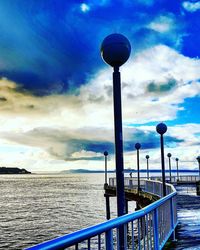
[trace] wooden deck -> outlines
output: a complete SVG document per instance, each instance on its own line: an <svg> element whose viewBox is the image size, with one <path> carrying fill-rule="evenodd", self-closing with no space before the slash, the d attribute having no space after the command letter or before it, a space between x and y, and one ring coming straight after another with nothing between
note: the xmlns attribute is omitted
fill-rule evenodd
<svg viewBox="0 0 200 250"><path fill-rule="evenodd" d="M127 201L136 201L140 207L144 207L159 199L159 197L157 195L151 194L141 191L140 190L139 195L137 189L135 189L125 188L125 197ZM109 186L105 186L105 196L113 197L116 196L116 188L114 187Z"/></svg>
<svg viewBox="0 0 200 250"><path fill-rule="evenodd" d="M176 188L178 192L177 200L177 204L178 216L179 223L177 227L177 231L176 236L177 240L173 247L167 249L180 249L178 250L185 249L196 249L194 250L200 249L200 196L197 196L195 192L195 187L193 188L194 192L191 192L191 187L182 186L177 186Z"/></svg>

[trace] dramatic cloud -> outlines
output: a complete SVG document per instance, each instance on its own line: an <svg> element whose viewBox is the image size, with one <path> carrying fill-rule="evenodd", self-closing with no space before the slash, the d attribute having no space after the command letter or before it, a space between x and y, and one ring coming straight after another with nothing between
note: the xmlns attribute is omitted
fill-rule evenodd
<svg viewBox="0 0 200 250"><path fill-rule="evenodd" d="M36 95L44 95L65 93L67 91L73 91L78 87L86 82L89 75L94 73L103 66L99 51L100 45L104 37L110 33L117 32L121 32L128 36L133 46L135 52L139 52L145 48L157 45L161 43L169 45L175 48L181 47L182 36L184 35L182 22L178 16L168 11L162 12L162 8L159 4L155 12L155 1L89 1L85 2L63 1L57 1L56 3L52 0L47 2L43 0L37 2L33 0L21 2L8 0L0 3L1 14L0 19L1 26L0 27L1 36L0 45L1 56L0 61L0 76L8 78L16 82L21 84L24 89L32 91Z"/></svg>
<svg viewBox="0 0 200 250"><path fill-rule="evenodd" d="M177 112L183 108L184 99L193 97L199 94L200 90L200 85L198 81L200 77L199 69L200 65L200 61L196 59L192 59L185 57L166 46L156 46L141 53L134 59L122 67L122 93L124 116L124 123L144 123L152 121L156 121L171 120L176 118ZM103 106L106 113L106 105L112 105L112 86L111 71L105 70L98 73L97 77L94 77L88 84L81 87L80 91L80 95L84 100L85 105L91 110L91 105L101 104L101 108Z"/></svg>
<svg viewBox="0 0 200 250"><path fill-rule="evenodd" d="M1 104L0 109L1 113L7 115L7 119L2 124L3 138L25 145L42 148L54 157L61 159L72 159L74 153L79 152L83 149L80 159L87 158L83 152L87 152L101 153L106 149L113 153L113 127L112 80L111 70L108 68L97 73L86 85L82 85L77 95L52 95L44 97L40 97L34 96L28 92L22 92L20 86L6 79L1 80ZM179 54L175 51L165 46L157 46L141 53L132 61L122 68L122 77L123 81L122 85L123 107L124 124L131 126L152 121L159 121L172 120L177 117L177 112L183 108L184 99L194 97L200 93L200 85L198 81L200 78L199 68L200 64L199 60L194 59L190 59ZM134 146L134 142L143 140L144 148L153 148L158 147L154 137L150 134L137 130L129 132L130 128L126 127L124 136L125 142L124 147L127 152ZM184 138L176 138L173 143L184 141ZM15 132L10 132L11 127ZM98 116L96 112L98 109Z"/></svg>
<svg viewBox="0 0 200 250"><path fill-rule="evenodd" d="M22 166L31 170L52 169L80 168L80 163L86 168L102 168L104 150L109 151L109 161L110 167L114 168L113 96L112 77L112 68L104 64L100 56L100 45L104 37L113 32L122 33L128 37L132 46L132 53L128 62L120 68L122 81L122 101L125 162L126 167L132 167L135 161L134 144L139 141L142 145L142 154L149 154L154 167L159 167L159 137L155 131L155 125L162 121L167 123L168 129L165 139L167 150L171 151L181 159L187 161L199 152L199 138L198 103L200 99L200 52L196 45L200 43L198 10L199 2L190 2L148 1L144 0L130 1L112 0L64 1L7 0L0 2L0 107L0 159L3 164L13 166ZM145 163L145 156L141 159L142 167Z"/></svg>

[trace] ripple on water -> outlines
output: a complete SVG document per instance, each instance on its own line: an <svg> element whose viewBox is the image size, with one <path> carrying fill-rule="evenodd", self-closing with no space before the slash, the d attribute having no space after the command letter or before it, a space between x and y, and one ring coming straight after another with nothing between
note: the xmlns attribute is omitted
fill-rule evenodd
<svg viewBox="0 0 200 250"><path fill-rule="evenodd" d="M62 176L44 175L14 176L0 176L0 214L1 230L0 249L22 249L28 246L36 244L80 229L84 227L99 223L105 220L105 202L103 194L103 188L104 174L95 175L91 174L76 175L66 175Z"/></svg>

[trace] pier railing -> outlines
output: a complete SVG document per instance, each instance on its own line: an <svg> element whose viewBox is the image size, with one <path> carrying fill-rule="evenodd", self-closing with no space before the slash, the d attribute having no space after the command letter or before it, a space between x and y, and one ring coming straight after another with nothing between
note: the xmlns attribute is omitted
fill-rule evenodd
<svg viewBox="0 0 200 250"><path fill-rule="evenodd" d="M186 176L182 176L176 177L178 176L172 176L171 181L172 179L172 183L180 182L187 183L195 183L200 180L200 177L198 176L193 176L195 175L188 176L188 175Z"/></svg>
<svg viewBox="0 0 200 250"><path fill-rule="evenodd" d="M161 198L149 205L137 211L102 223L52 240L40 244L26 249L32 250L41 249L46 250L66 249L99 249L113 250L116 249L136 249L140 250L151 249L157 250L162 249L169 237L174 235L174 231L177 224L176 197L177 193L173 186L167 183L167 195ZM143 191L153 193L161 197L162 187L162 183L158 181L144 180ZM119 227L124 226L124 232L125 246L118 246ZM131 184L130 178L127 181L129 189ZM110 180L110 185L114 180Z"/></svg>
<svg viewBox="0 0 200 250"><path fill-rule="evenodd" d="M142 191L146 192L151 193L160 197L162 197L162 190L163 190L162 186L162 182L158 180L144 179L140 179L140 187ZM125 177L124 180L124 187L130 189L137 189L138 182L137 181L137 177L131 177L133 178L127 177ZM113 178L109 178L109 186L114 187L116 187L116 179L114 176ZM172 192L172 190L173 186L169 184L166 184L166 194L168 194ZM175 192L175 189L174 190Z"/></svg>

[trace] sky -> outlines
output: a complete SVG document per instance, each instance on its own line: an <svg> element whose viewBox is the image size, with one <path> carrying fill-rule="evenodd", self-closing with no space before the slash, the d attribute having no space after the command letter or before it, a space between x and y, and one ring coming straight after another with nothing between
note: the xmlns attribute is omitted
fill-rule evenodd
<svg viewBox="0 0 200 250"><path fill-rule="evenodd" d="M106 36L113 33L121 33L129 39L132 49L129 60L120 68L121 76L124 155L124 168L136 168L136 152L134 146L137 142L141 143L140 158L141 168L146 168L146 154L150 156L149 167L153 169L160 168L160 139L156 131L156 125L163 121L169 128L164 136L165 148L165 155L170 152L172 156L172 168L175 168L175 158L179 157L179 168L198 169L196 158L200 153L200 121L199 114L200 92L200 1L136 0L89 0L85 1L47 0L8 0L0 2L0 162L1 166L25 168L31 172L46 171L57 171L80 168L104 170L104 159L103 152L108 150L108 169L115 169L112 73L113 69L102 60L100 52L101 43ZM166 156L166 168L168 168L168 160Z"/></svg>

